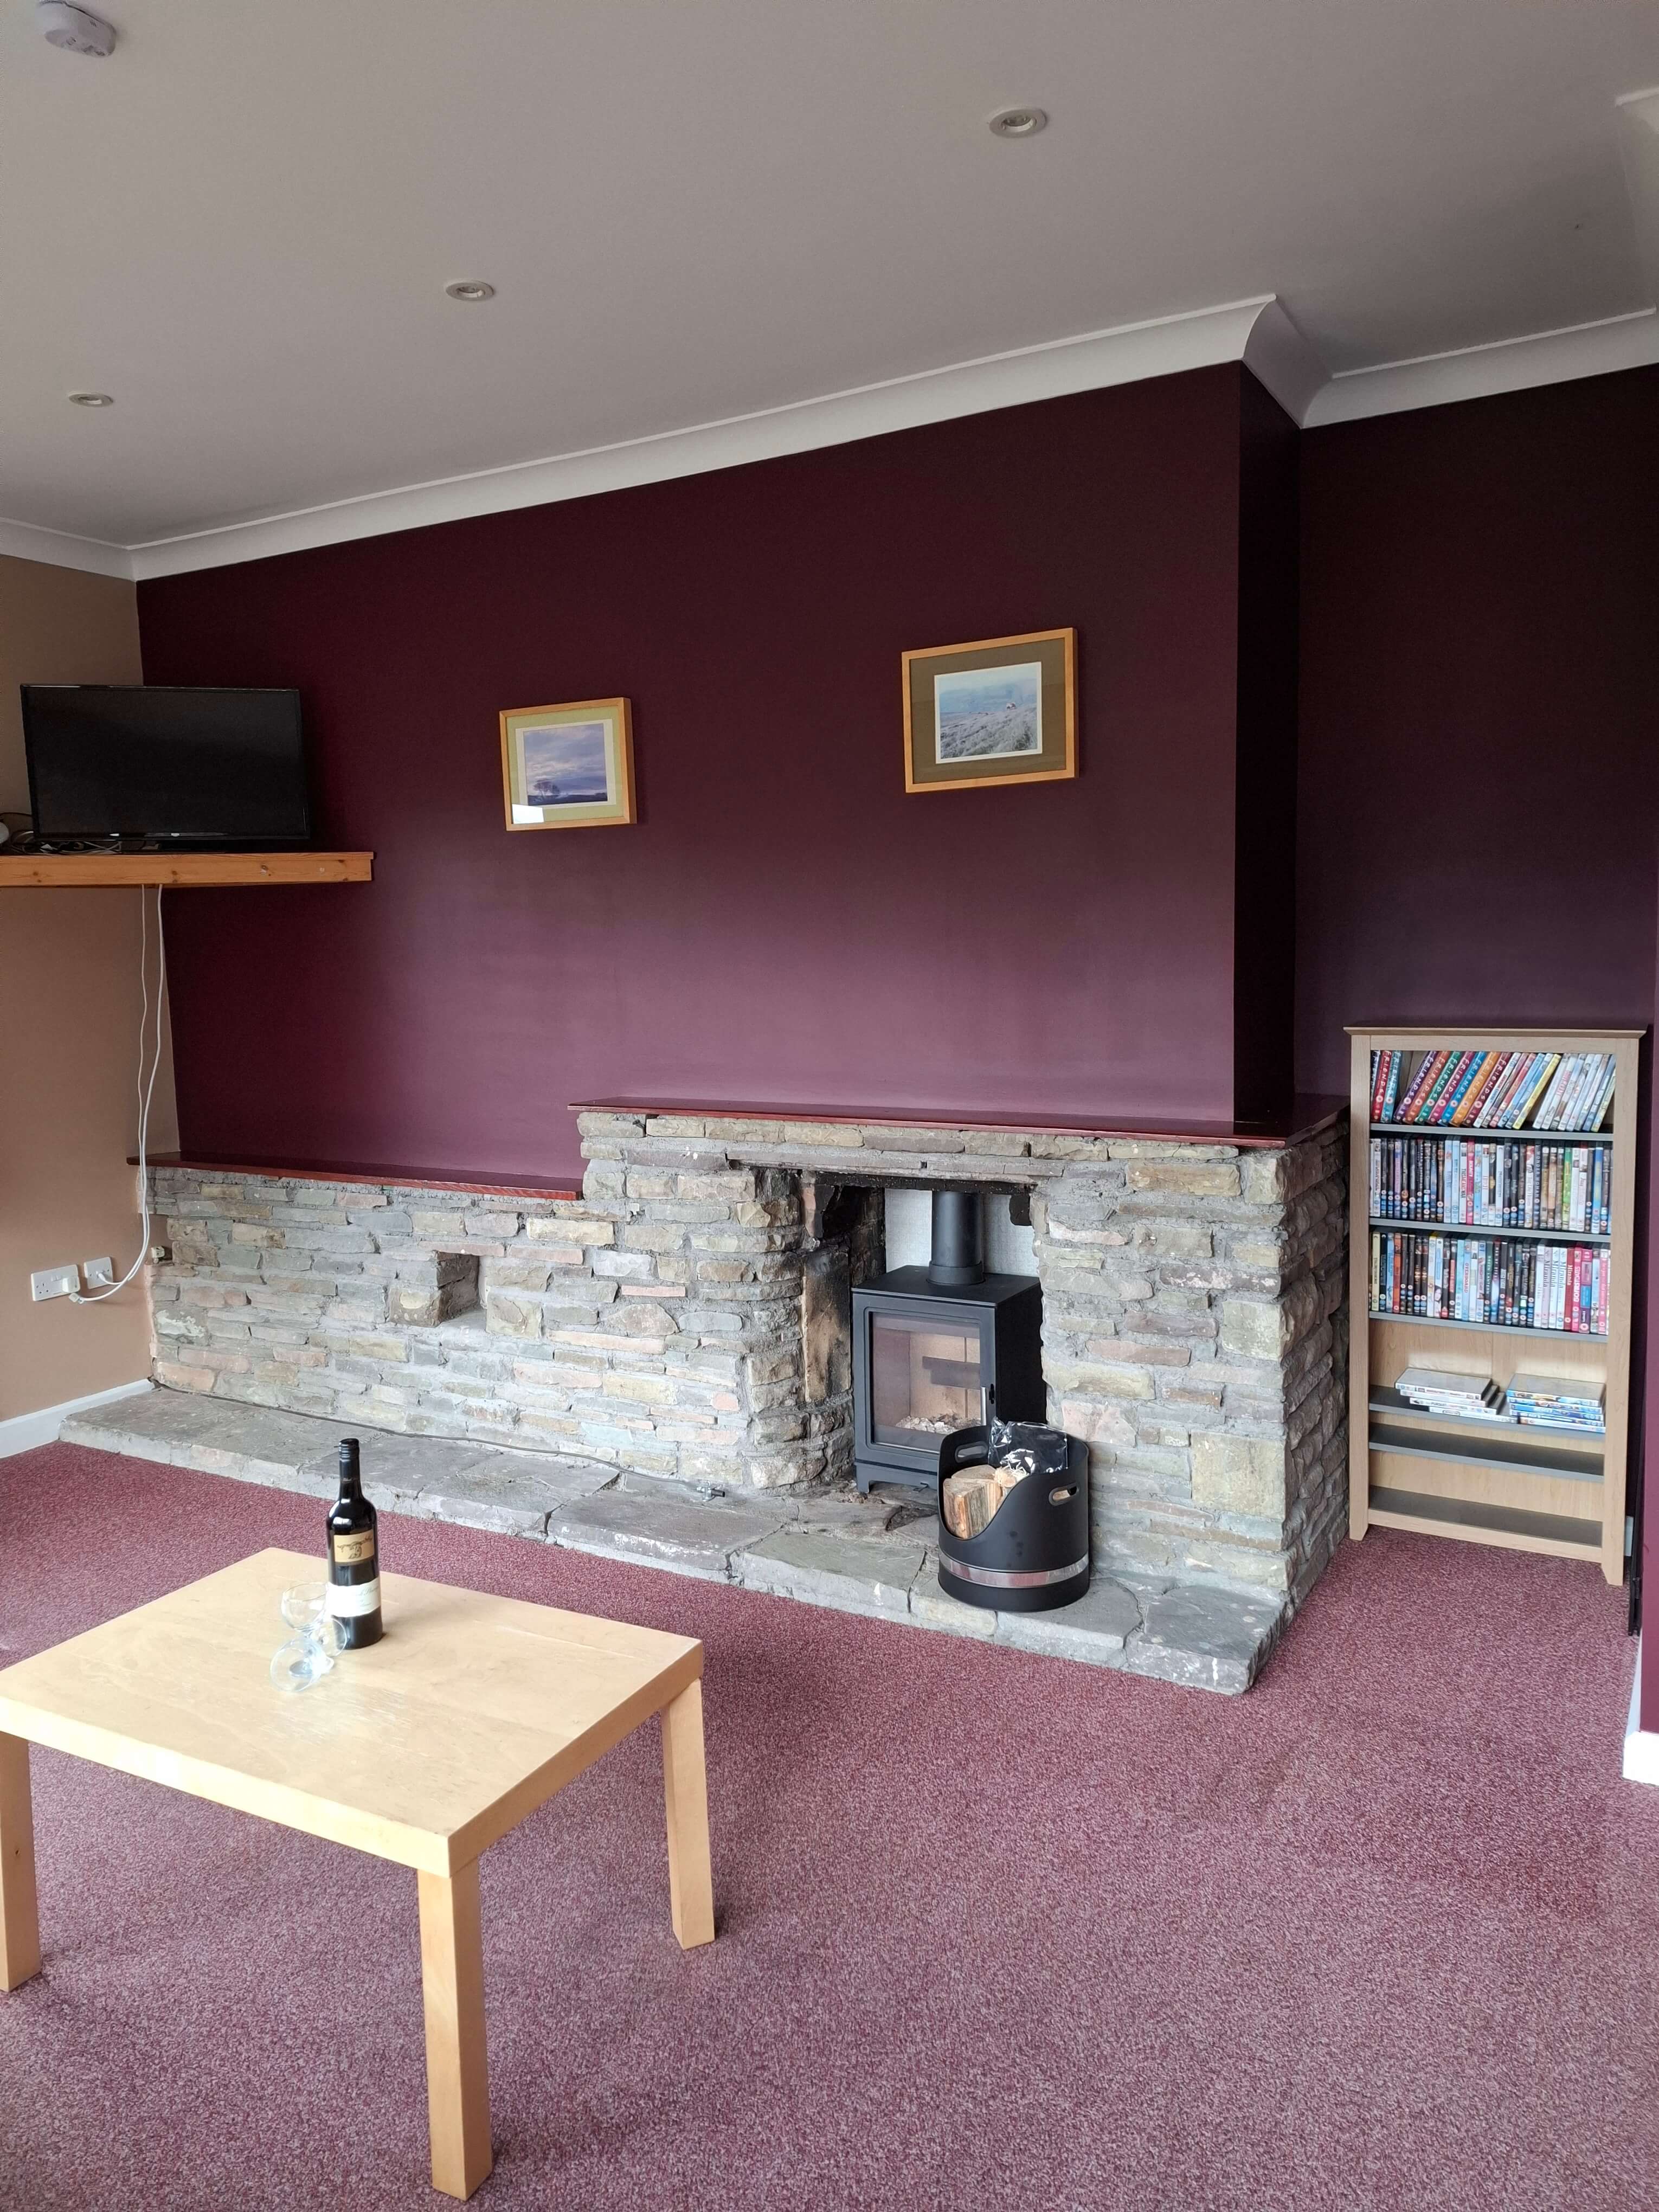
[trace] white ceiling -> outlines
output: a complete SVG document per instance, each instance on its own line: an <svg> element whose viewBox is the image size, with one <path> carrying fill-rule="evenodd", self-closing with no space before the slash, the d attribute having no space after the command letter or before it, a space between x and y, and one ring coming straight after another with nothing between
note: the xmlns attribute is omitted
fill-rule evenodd
<svg viewBox="0 0 1659 2212"><path fill-rule="evenodd" d="M1276 296L1305 342L1296 411L1314 420L1420 400L1356 371L1593 325L1565 343L1570 366L1540 371L1499 347L1500 381L1658 356L1653 294L1621 159L1618 97L1659 82L1659 0L102 0L120 43L102 62L48 47L27 0L0 0L0 517L124 549L328 504L308 540L390 526L340 501L639 441L918 377L851 416L803 415L785 445L988 402L928 372L1168 317L1152 367L1230 354L1263 299ZM1023 143L994 138L985 117L1020 100L1046 106L1051 127ZM268 550L235 532L216 546L157 547L139 569ZM697 465L670 441L621 467L634 477ZM474 507L557 495L541 479L470 492ZM452 304L444 283L478 276L499 288L487 306ZM1094 349L1067 352L1061 380L1112 381ZM116 395L102 414L65 404L85 386ZM1251 301L1242 324L1201 311Z"/></svg>

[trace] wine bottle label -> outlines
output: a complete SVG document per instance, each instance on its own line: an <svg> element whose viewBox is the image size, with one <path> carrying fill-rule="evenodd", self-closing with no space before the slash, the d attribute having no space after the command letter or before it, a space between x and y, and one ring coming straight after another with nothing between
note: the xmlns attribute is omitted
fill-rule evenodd
<svg viewBox="0 0 1659 2212"><path fill-rule="evenodd" d="M329 1611L337 1618L352 1618L364 1616L379 1610L380 1604L380 1580L377 1576L370 1581L353 1585L331 1584L329 1593Z"/></svg>
<svg viewBox="0 0 1659 2212"><path fill-rule="evenodd" d="M373 1559L375 1548L375 1532L372 1530L335 1534L332 1538L333 1557L337 1565L357 1565Z"/></svg>

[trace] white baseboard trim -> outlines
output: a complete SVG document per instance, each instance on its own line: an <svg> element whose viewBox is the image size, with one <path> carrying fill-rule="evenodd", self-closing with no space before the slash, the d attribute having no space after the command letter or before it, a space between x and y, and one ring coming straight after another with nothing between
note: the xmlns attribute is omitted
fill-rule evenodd
<svg viewBox="0 0 1659 2212"><path fill-rule="evenodd" d="M13 1455L56 1441L64 1421L72 1416L126 1398L149 1392L155 1386L146 1379L124 1384L0 1421L0 1458Z"/></svg>
<svg viewBox="0 0 1659 2212"><path fill-rule="evenodd" d="M1624 1743L1622 1772L1626 1779L1659 1786L1659 1732L1644 1730L1641 1725L1641 1640L1638 1636L1636 1666L1632 1681Z"/></svg>

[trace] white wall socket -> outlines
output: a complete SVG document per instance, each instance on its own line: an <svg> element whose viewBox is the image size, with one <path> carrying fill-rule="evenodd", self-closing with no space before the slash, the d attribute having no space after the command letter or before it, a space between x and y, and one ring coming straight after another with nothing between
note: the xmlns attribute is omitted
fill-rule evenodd
<svg viewBox="0 0 1659 2212"><path fill-rule="evenodd" d="M81 1262L82 1272L85 1285L88 1288L112 1284L114 1280L112 1259L106 1255Z"/></svg>
<svg viewBox="0 0 1659 2212"><path fill-rule="evenodd" d="M40 1302L75 1293L80 1289L79 1270L75 1265L39 1271L31 1274L31 1295L33 1301Z"/></svg>

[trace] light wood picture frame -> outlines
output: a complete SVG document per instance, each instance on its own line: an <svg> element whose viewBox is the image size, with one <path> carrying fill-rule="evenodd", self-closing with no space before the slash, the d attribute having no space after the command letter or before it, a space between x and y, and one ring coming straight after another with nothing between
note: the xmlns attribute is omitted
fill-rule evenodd
<svg viewBox="0 0 1659 2212"><path fill-rule="evenodd" d="M1068 779L1077 776L1076 631L1066 628L908 652L902 655L905 789L910 793Z"/></svg>
<svg viewBox="0 0 1659 2212"><path fill-rule="evenodd" d="M501 757L506 826L509 831L630 824L636 821L629 701L613 698L504 711L500 715Z"/></svg>

